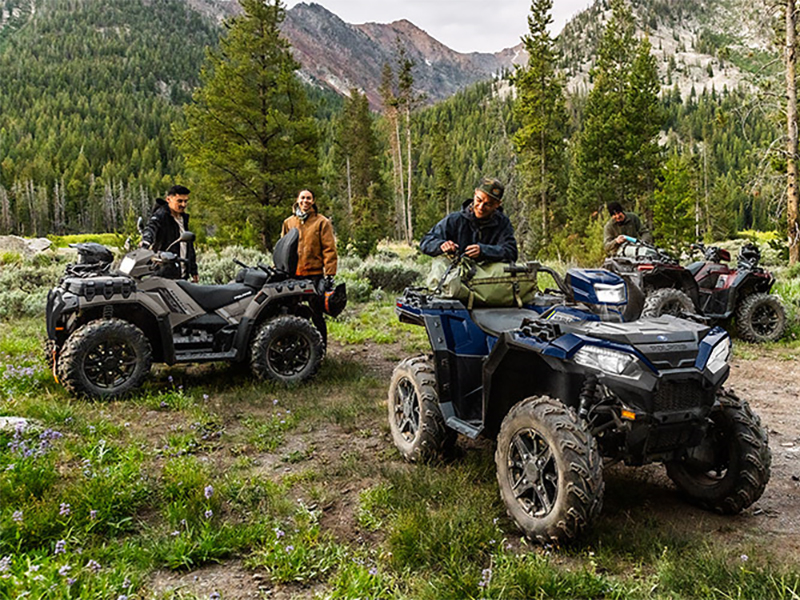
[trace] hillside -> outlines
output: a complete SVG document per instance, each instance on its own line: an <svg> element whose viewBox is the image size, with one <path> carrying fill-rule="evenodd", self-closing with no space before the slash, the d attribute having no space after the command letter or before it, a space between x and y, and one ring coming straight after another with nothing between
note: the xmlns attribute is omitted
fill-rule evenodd
<svg viewBox="0 0 800 600"><path fill-rule="evenodd" d="M396 63L398 43L405 48L408 57L414 61L415 88L432 102L447 98L470 84L490 78L494 74L512 67L517 51L511 49L493 54L477 53L463 54L450 49L407 20L401 20L389 24L367 23L356 25L348 24L317 3L300 3L288 11L283 30L293 47L295 55L303 66L302 71L308 78L344 94L354 87L365 92L374 108L381 106L378 91L383 65Z"/></svg>

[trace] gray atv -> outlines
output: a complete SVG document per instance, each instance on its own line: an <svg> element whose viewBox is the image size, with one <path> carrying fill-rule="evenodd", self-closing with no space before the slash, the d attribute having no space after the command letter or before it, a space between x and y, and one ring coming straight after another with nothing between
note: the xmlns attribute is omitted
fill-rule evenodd
<svg viewBox="0 0 800 600"><path fill-rule="evenodd" d="M199 285L177 278L182 259L170 251L156 252L142 248L127 253L116 270L112 269L113 256L107 248L95 243L73 244L79 254L78 263L70 264L58 285L48 295L46 311L48 361L55 377L72 395L111 399L129 394L141 386L154 362L170 364L221 361L248 362L252 373L260 379L296 384L309 379L317 373L326 350L325 314L336 317L346 306L346 286L296 277L298 231L293 229L276 244L273 254L275 265L250 267L237 262L242 267L234 282L224 285ZM178 241L194 240L193 234L187 231Z"/></svg>

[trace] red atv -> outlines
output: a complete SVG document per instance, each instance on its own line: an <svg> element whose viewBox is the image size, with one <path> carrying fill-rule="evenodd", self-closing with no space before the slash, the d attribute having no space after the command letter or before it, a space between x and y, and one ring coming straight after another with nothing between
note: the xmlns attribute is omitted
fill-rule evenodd
<svg viewBox="0 0 800 600"><path fill-rule="evenodd" d="M740 249L736 269L726 264L732 258L727 250L714 246L705 247L702 243L693 244L690 248L703 252L704 259L684 267L662 250L631 238L627 244L623 244L619 255L606 260L604 267L619 274L642 293L640 316L651 317L666 314L697 313L716 323L735 319L739 337L750 342L766 342L778 340L784 333L786 326L785 310L779 297L770 293L775 280L771 273L759 266L760 252L755 244L747 243Z"/></svg>

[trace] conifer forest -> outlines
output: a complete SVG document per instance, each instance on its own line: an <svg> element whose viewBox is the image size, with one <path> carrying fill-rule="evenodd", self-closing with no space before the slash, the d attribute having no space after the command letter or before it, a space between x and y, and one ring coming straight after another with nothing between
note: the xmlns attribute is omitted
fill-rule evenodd
<svg viewBox="0 0 800 600"><path fill-rule="evenodd" d="M100 2L91 0L45 0L35 5L35 18L26 2L6 0L0 52L0 234L32 235L129 231L173 182L182 182L193 189L195 224L199 238L270 248L299 186L314 186L323 211L332 215L340 240L364 257L383 239L417 241L445 212L457 209L483 174L506 181L505 209L516 225L524 255L594 261L604 204L613 199L644 215L662 245L674 246L700 238L722 240L742 230L786 231L784 119L781 105L764 99L780 88L782 73L771 65L781 50L737 60L720 36L702 35L694 41L703 51L758 74L757 81L733 88L681 90L671 84L675 58L653 48L645 30L684 17L667 3L650 2L600 1L610 16L603 26L590 31L596 49L589 78L593 85L570 91L566 84L579 47L569 26L558 39L548 32L552 1L533 0L524 43L530 57L528 63L432 105L414 89L414 64L399 46L395 64L385 64L380 109L371 109L360 89L343 98L300 79L290 44L279 33L286 8L279 2L242 1L244 13L219 25L177 0Z"/></svg>

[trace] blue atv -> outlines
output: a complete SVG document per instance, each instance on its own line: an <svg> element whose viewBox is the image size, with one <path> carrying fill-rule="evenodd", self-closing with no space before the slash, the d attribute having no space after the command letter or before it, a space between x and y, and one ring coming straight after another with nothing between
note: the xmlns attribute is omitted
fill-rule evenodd
<svg viewBox="0 0 800 600"><path fill-rule="evenodd" d="M473 439L481 435L496 440L495 460L500 493L509 514L526 536L543 543L564 543L580 535L600 513L604 492L603 465L620 461L633 466L663 461L670 478L691 502L721 513L736 514L760 498L769 479L771 456L765 430L746 402L721 386L728 376L732 341L723 329L668 316L623 323L624 295L608 272L576 271L567 275L567 285L557 278L557 289L541 294L522 307L468 309L459 300L438 297L420 289L408 289L397 301L396 311L401 322L425 326L433 353L401 361L394 370L388 394L388 414L392 438L403 457L412 462L436 460L451 451L459 433ZM526 268L542 268L530 262Z"/></svg>

